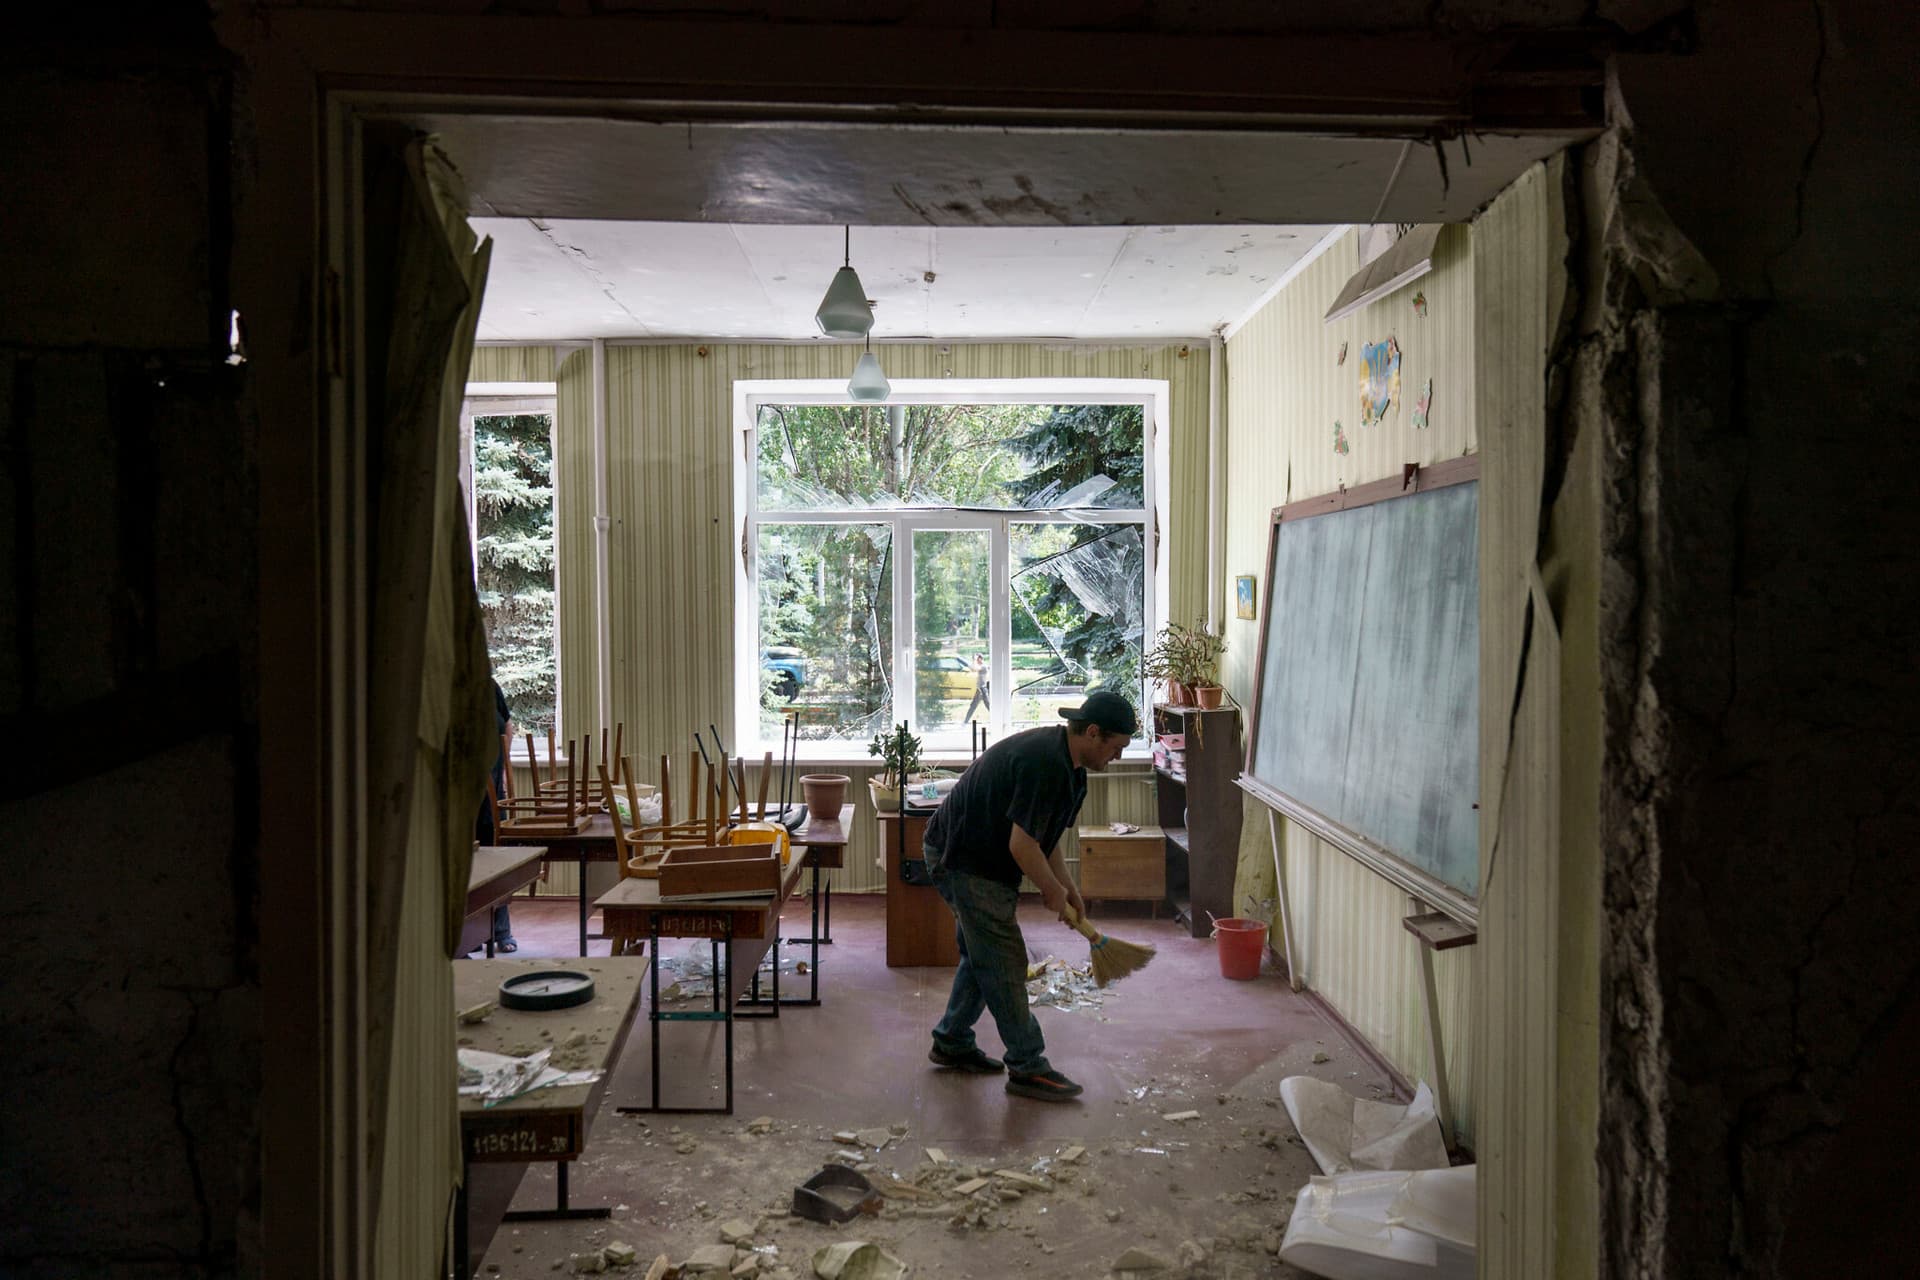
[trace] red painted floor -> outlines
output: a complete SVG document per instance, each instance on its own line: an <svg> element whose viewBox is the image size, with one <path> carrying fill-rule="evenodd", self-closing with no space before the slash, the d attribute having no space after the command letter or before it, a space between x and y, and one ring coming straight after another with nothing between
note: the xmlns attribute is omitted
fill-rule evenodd
<svg viewBox="0 0 1920 1280"><path fill-rule="evenodd" d="M952 970L886 968L883 898L838 896L833 903L833 945L820 948L822 1007L785 1009L777 1020L736 1022L734 1116L618 1115L616 1105L647 1102L649 1022L642 1007L570 1183L573 1203L619 1205L611 1223L532 1223L494 1230L519 1171L496 1165L474 1171L474 1253L506 1275L544 1275L571 1251L619 1238L640 1248L642 1264L661 1251L676 1261L715 1238L712 1218L742 1212L766 1214L773 1235L793 1234L778 1263L805 1277L811 1248L848 1233L778 1216L793 1186L821 1166L836 1130L906 1125L907 1135L875 1160L906 1176L931 1145L958 1159L1005 1167L1075 1144L1087 1147L1098 1197L1023 1208L1028 1224L962 1237L942 1221L899 1218L894 1250L924 1274L950 1274L941 1260L960 1238L988 1254L954 1275L1043 1264L1051 1275L1100 1275L1127 1244L1158 1248L1171 1258L1184 1239L1217 1247L1193 1275L1291 1275L1266 1253L1267 1233L1285 1226L1286 1197L1314 1171L1273 1094L1283 1075L1314 1074L1367 1098L1387 1096L1392 1084L1330 1020L1271 969L1251 983L1221 978L1214 946L1171 922L1108 907L1094 916L1112 934L1159 949L1152 965L1108 989L1098 1011L1036 1008L1052 1062L1087 1089L1074 1104L1047 1104L1007 1095L1001 1078L937 1071L926 1061L930 1030L944 1008ZM662 1024L663 1103L704 1106L720 1099L722 1033L715 1025ZM577 955L577 905L573 899L518 900L512 910L520 957ZM1049 916L1036 899L1020 913L1030 953L1084 962L1086 942ZM553 1203L552 1168L529 1170L512 1204L531 1209ZM785 932L806 933L807 903L797 898L785 911ZM1040 1249L1035 1239L1078 1246L1074 1263ZM998 1055L999 1038L986 1016L978 1029L982 1048ZM772 1135L749 1137L744 1126L759 1115L776 1121ZM1202 1121L1170 1125L1164 1114L1201 1109ZM671 957L706 944L668 942ZM882 1220L867 1220L865 1238L879 1238ZM783 995L806 981L787 974Z"/></svg>

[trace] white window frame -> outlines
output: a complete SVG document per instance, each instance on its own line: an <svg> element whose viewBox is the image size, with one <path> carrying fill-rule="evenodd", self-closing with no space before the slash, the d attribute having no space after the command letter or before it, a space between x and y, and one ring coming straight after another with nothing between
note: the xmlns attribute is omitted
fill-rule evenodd
<svg viewBox="0 0 1920 1280"><path fill-rule="evenodd" d="M556 759L564 761L564 671L562 639L563 611L560 606L563 568L558 551L560 495L557 396L557 382L469 382L461 405L460 426L459 479L466 507L470 562L476 585L478 580L477 505L474 489L474 421L475 417L541 413L550 420L550 444L554 461L553 488L555 543L554 597L555 609L553 638L556 678L554 738Z"/></svg>
<svg viewBox="0 0 1920 1280"><path fill-rule="evenodd" d="M1156 635L1169 598L1168 568L1160 544L1167 520L1170 386L1165 379L1034 378L896 380L886 404L1140 404L1144 412L1143 506L1098 513L1116 523L1141 523L1150 583L1143 606L1143 645ZM765 523L891 524L895 541L893 582L895 710L913 707L917 674L912 639L912 534L918 530L987 529L993 532L990 570L991 688L1011 689L1009 524L1085 522L1043 510L976 511L956 508L879 507L835 512L766 512ZM767 404L849 404L844 380L786 380L736 380L733 385L733 420L738 447L732 455L734 527L740 534L734 568L734 734L744 755L779 749L779 744L761 739L759 721L757 538L756 434L759 408ZM815 742L796 749L800 759L859 761L848 742ZM991 699L990 732L996 741L1007 732L1012 699ZM1144 759L1148 752L1145 739L1137 739L1126 755ZM1146 707L1145 681L1134 696Z"/></svg>

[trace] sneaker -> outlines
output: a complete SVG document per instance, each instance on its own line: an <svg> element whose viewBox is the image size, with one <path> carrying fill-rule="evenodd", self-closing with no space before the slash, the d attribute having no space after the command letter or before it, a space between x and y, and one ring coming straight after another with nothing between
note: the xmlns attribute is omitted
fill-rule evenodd
<svg viewBox="0 0 1920 1280"><path fill-rule="evenodd" d="M994 1074L1003 1071L1003 1064L1000 1060L989 1057L976 1047L962 1053L949 1053L935 1046L929 1052L929 1060L940 1067L981 1074Z"/></svg>
<svg viewBox="0 0 1920 1280"><path fill-rule="evenodd" d="M1036 1074L1010 1074L1005 1087L1008 1093L1049 1101L1065 1101L1078 1096L1083 1092L1082 1087L1055 1069Z"/></svg>

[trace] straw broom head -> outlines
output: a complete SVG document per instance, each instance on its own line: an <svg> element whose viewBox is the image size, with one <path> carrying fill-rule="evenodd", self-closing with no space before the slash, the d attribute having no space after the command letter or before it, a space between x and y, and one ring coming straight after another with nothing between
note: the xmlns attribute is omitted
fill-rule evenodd
<svg viewBox="0 0 1920 1280"><path fill-rule="evenodd" d="M1103 935L1069 906L1065 913L1066 922L1089 940L1092 973L1097 987L1101 987L1144 968L1156 955L1155 948L1150 945L1134 943Z"/></svg>

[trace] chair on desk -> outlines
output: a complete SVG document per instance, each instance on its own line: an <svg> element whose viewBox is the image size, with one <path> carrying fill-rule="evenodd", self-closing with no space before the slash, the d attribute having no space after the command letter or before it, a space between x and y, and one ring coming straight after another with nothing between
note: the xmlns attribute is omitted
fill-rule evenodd
<svg viewBox="0 0 1920 1280"><path fill-rule="evenodd" d="M684 822L673 822L669 757L661 755L661 823L648 824L638 821L640 798L631 763L623 759L616 766L624 776L629 809L636 821L630 831L622 820L617 803L608 805L619 855L616 860L622 878L658 879L658 865L670 848L712 846L722 827L713 796L712 775L703 793L700 760L697 754L690 757L688 809L696 817ZM611 955L638 954L645 946L641 938L610 936ZM611 797L614 782L603 764L600 769L601 785ZM704 794L706 803L703 815L701 801Z"/></svg>

